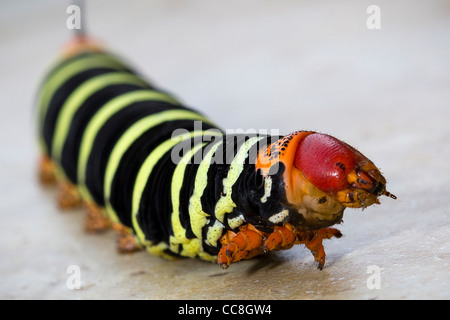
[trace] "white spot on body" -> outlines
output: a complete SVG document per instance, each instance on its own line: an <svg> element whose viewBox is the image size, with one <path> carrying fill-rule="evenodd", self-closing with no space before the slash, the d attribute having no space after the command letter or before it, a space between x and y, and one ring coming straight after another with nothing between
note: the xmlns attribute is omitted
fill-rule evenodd
<svg viewBox="0 0 450 320"><path fill-rule="evenodd" d="M272 185L272 180L270 176L268 176L265 178L264 185L264 194L260 201L263 203L267 202L267 198L270 197L271 193Z"/></svg>
<svg viewBox="0 0 450 320"><path fill-rule="evenodd" d="M286 209L282 211L273 215L268 219L270 222L275 224L284 222L284 220L288 217L289 213L290 212Z"/></svg>
<svg viewBox="0 0 450 320"><path fill-rule="evenodd" d="M239 216L229 219L228 220L228 225L231 227L229 228L235 229L242 225L245 221L244 217L241 213Z"/></svg>

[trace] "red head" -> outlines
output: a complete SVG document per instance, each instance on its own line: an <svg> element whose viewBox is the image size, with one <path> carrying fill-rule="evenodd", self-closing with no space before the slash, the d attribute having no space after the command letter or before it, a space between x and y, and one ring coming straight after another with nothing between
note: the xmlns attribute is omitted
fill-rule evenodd
<svg viewBox="0 0 450 320"><path fill-rule="evenodd" d="M354 207L365 207L377 202L377 197L381 195L386 195L396 198L387 191L385 187L386 181L374 164L362 154L354 148L347 144L329 135L317 133L314 133L304 138L298 145L295 156L294 164L313 185L320 190L330 195L337 197L343 205Z"/></svg>
<svg viewBox="0 0 450 320"><path fill-rule="evenodd" d="M335 193L346 188L348 184L347 177L348 173L354 168L356 163L361 160L362 156L359 152L341 141L328 135L315 133L307 136L300 142L297 148L294 163L295 167L301 170L307 179L319 189L327 193Z"/></svg>

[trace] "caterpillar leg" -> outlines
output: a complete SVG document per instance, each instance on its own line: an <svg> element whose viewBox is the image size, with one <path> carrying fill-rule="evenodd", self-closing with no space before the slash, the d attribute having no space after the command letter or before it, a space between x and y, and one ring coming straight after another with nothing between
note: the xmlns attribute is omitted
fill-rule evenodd
<svg viewBox="0 0 450 320"><path fill-rule="evenodd" d="M50 186L56 184L55 166L53 162L49 156L48 155L44 155L39 159L38 172L38 178L41 184L45 186Z"/></svg>
<svg viewBox="0 0 450 320"><path fill-rule="evenodd" d="M58 205L61 209L70 209L79 207L82 204L81 197L78 191L77 186L68 181L63 181L58 183L58 197L57 201Z"/></svg>
<svg viewBox="0 0 450 320"><path fill-rule="evenodd" d="M129 253L137 251L142 249L142 248L136 241L134 236L128 228L123 225L119 223L114 223L112 226L115 231L116 231L117 237L117 250L121 253Z"/></svg>
<svg viewBox="0 0 450 320"><path fill-rule="evenodd" d="M312 236L308 234L309 241L306 242L305 245L311 252L315 260L318 264L318 269L322 270L324 266L325 262L325 258L326 254L322 242L325 239L329 239L333 237L339 238L343 235L340 231L334 228L324 228L313 232Z"/></svg>
<svg viewBox="0 0 450 320"><path fill-rule="evenodd" d="M307 230L297 229L289 224L282 226L275 226L273 233L265 233L258 230L249 223L240 228L240 231L236 233L229 231L221 238L222 247L219 252L218 257L218 263L224 269L228 268L231 263L239 261L243 259L248 259L260 254L270 251L283 250L288 249L297 244L304 244L310 250L318 264L318 268L321 270L325 263L325 251L322 243L324 239L329 239L333 237L341 237L342 235L340 231L334 228L325 228L317 230Z"/></svg>
<svg viewBox="0 0 450 320"><path fill-rule="evenodd" d="M263 246L263 250L265 253L269 251L283 250L291 248L295 244L299 243L293 227L289 223L284 226L276 226L273 232L271 233L265 238Z"/></svg>
<svg viewBox="0 0 450 320"><path fill-rule="evenodd" d="M111 227L111 223L110 219L106 215L104 209L92 202L84 203L85 209L85 218L84 222L85 230L92 233L101 232Z"/></svg>
<svg viewBox="0 0 450 320"><path fill-rule="evenodd" d="M228 268L231 263L239 261L243 259L248 259L260 254L263 252L262 247L264 233L258 230L252 224L246 224L240 228L240 231L236 233L229 230L220 240L222 245L218 255L218 264L224 269Z"/></svg>

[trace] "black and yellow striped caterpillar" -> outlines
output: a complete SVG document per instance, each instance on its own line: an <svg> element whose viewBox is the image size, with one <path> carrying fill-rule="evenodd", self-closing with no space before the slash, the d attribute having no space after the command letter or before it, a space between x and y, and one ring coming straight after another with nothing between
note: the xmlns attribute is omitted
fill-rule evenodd
<svg viewBox="0 0 450 320"><path fill-rule="evenodd" d="M394 196L385 189L386 181L372 162L352 147L331 136L310 131L298 131L286 136L250 135L226 135L201 114L183 105L171 95L151 85L119 58L105 51L94 42L79 35L66 49L64 55L49 72L40 88L37 111L41 155L40 180L47 184L57 182L60 190L58 202L63 209L85 204L87 213L86 228L94 232L112 226L119 232L119 249L125 252L145 247L151 253L167 257L180 256L216 261L225 269L232 262L250 258L268 251L286 249L301 243L311 250L319 268L323 267L326 258L321 240L341 235L339 231L329 226L341 222L345 207L366 207L377 202L380 195Z"/></svg>

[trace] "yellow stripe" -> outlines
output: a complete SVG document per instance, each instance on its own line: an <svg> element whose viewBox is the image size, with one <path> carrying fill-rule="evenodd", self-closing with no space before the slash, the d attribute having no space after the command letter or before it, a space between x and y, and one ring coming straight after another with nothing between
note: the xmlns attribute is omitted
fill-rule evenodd
<svg viewBox="0 0 450 320"><path fill-rule="evenodd" d="M38 127L41 128L44 124L45 115L48 109L51 100L58 88L68 80L76 75L93 68L108 68L120 70L126 70L126 67L117 59L111 56L101 55L103 56L88 56L84 58L81 58L62 67L53 74L46 80L41 89L38 98L38 106L37 110L38 116ZM41 141L40 146L46 149L45 145Z"/></svg>
<svg viewBox="0 0 450 320"><path fill-rule="evenodd" d="M244 167L244 163L246 158L247 158L249 149L256 143L264 137L252 137L245 142L240 148L233 160L231 164L226 178L223 179L223 194L216 204L215 209L215 216L219 221L223 223L225 214L233 211L233 208L237 206L233 201L231 196L232 194L232 188L235 183L239 177Z"/></svg>
<svg viewBox="0 0 450 320"><path fill-rule="evenodd" d="M208 122L207 119L195 112L186 110L169 110L150 115L141 119L135 123L125 131L115 145L110 156L106 167L104 185L104 193L107 212L112 220L118 222L117 214L111 205L109 201L111 190L111 185L116 171L123 155L133 142L146 131L164 122L169 121L185 119L190 120L198 120Z"/></svg>
<svg viewBox="0 0 450 320"><path fill-rule="evenodd" d="M87 201L92 201L92 198L85 184L86 178L86 166L96 137L99 131L102 127L112 116L132 103L144 101L162 101L177 105L179 104L175 99L163 93L146 89L142 90L130 92L119 96L111 100L102 107L90 120L84 132L80 147L80 151L78 163L78 182L81 195Z"/></svg>
<svg viewBox="0 0 450 320"><path fill-rule="evenodd" d="M152 254L154 255L161 256L167 259L173 259L175 258L171 255L165 253L164 251L167 249L168 249L168 245L164 242L161 242L152 246L146 247L147 251Z"/></svg>
<svg viewBox="0 0 450 320"><path fill-rule="evenodd" d="M216 220L215 220L214 224L208 228L206 236L205 243L215 247L217 246L217 243L222 235L223 234L224 226L220 221Z"/></svg>
<svg viewBox="0 0 450 320"><path fill-rule="evenodd" d="M189 201L189 211L190 221L191 227L193 232L197 238L202 238L202 229L205 224L209 214L205 213L202 206L201 202L201 198L206 187L208 183L207 178L208 170L210 166L212 157L215 152L220 145L224 142L222 141L218 143L211 148L204 157L199 166L196 175L195 180L195 184L194 188L193 193Z"/></svg>
<svg viewBox="0 0 450 320"><path fill-rule="evenodd" d="M125 73L109 73L91 79L85 82L72 93L62 107L56 123L52 144L52 156L56 161L60 161L63 147L67 137L72 119L76 112L86 99L97 91L110 85L119 84L134 84L143 86L147 85L143 80L131 74Z"/></svg>
<svg viewBox="0 0 450 320"><path fill-rule="evenodd" d="M193 156L199 149L203 147L207 143L203 143L196 146L180 160L175 169L172 177L171 190L171 197L173 210L171 216L172 229L174 234L169 240L171 250L177 253L179 244L182 244L184 249L179 255L190 257L195 257L198 252L202 251L202 247L201 238L188 239L186 236L186 230L182 225L180 219L180 191L183 184L185 172L187 165L191 160Z"/></svg>

